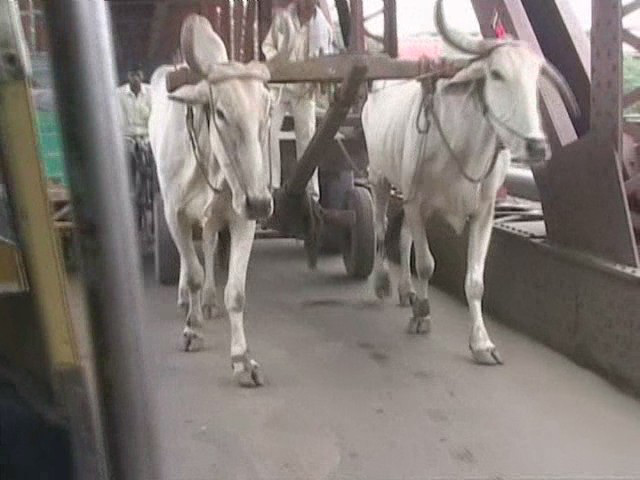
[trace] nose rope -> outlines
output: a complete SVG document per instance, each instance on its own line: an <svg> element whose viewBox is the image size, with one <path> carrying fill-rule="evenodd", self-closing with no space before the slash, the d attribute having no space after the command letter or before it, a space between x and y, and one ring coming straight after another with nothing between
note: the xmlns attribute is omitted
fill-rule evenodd
<svg viewBox="0 0 640 480"><path fill-rule="evenodd" d="M492 160L487 170L477 177L474 177L467 173L464 163L459 156L454 150L449 141L444 133L440 119L435 111L433 99L434 99L433 93L427 92L427 88L423 86L423 94L422 105L418 112L416 119L416 128L418 132L423 135L427 134L429 130L430 124L428 116L431 116L438 132L449 154L455 161L463 177L471 183L478 184L487 179L493 171L497 162L499 152L502 147L498 140ZM420 122L421 112L423 112L426 123L424 127L420 127ZM416 167L416 176L418 170Z"/></svg>
<svg viewBox="0 0 640 480"><path fill-rule="evenodd" d="M194 114L193 107L188 105L186 115L186 122L189 139L194 156L199 169L211 191L217 194L223 193L223 190L214 186L211 182L205 165L202 158L202 151L198 143L196 131L194 123ZM215 108L213 101L213 90L211 85L209 85L209 110L205 109L205 118L208 130L211 128L211 123L213 123L220 142L225 155L230 159L224 143L214 114ZM266 128L269 128L270 117L269 113L272 105L270 97L267 106L267 123ZM240 178L236 167L229 159L229 164L238 178ZM264 142L264 138L261 140Z"/></svg>
<svg viewBox="0 0 640 480"><path fill-rule="evenodd" d="M493 112L485 100L483 92L481 87L477 87L477 91L478 99L481 105L483 115L488 118L492 122L497 124L506 131L522 140L526 141L530 138L517 130L510 126L503 120L493 113Z"/></svg>
<svg viewBox="0 0 640 480"><path fill-rule="evenodd" d="M210 101L212 113L211 114L212 122L213 124L224 154L226 158L227 163L235 175L237 180L240 181L241 177L239 172L235 163L231 161L231 156L229 155L222 137L216 118L215 113L216 107L213 102L213 93L211 85L209 88L210 92Z"/></svg>
<svg viewBox="0 0 640 480"><path fill-rule="evenodd" d="M196 163L208 186L214 193L218 194L222 193L222 190L214 186L211 182L202 159L202 152L198 143L194 123L194 116L193 107L187 107L186 121L188 133L192 149L196 162Z"/></svg>
<svg viewBox="0 0 640 480"><path fill-rule="evenodd" d="M231 161L231 157L228 152L221 133L214 113L216 109L213 100L213 90L210 84L209 88L211 109L211 123L213 124L223 151L226 157L227 163L240 183L243 179L245 184L240 186L245 189L247 188L247 183L245 176L245 172L238 168L235 162ZM269 101L267 108L271 109L271 104ZM246 190L243 194L248 197ZM261 138L261 139L264 144L264 138Z"/></svg>

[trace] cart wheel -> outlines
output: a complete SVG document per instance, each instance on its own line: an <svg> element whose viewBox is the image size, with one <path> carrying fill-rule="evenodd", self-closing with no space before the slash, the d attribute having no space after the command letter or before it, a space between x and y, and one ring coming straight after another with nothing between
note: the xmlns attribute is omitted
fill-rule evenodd
<svg viewBox="0 0 640 480"><path fill-rule="evenodd" d="M156 279L160 284L171 285L177 284L179 279L180 261L178 252L168 228L164 212L163 200L161 196L158 192L155 196L154 207L154 215L155 219L154 226L154 251L155 273Z"/></svg>
<svg viewBox="0 0 640 480"><path fill-rule="evenodd" d="M368 189L357 186L346 193L346 208L355 213L355 222L350 231L345 232L343 248L343 259L348 275L355 278L364 279L370 275L373 269L375 252L375 237L372 199Z"/></svg>
<svg viewBox="0 0 640 480"><path fill-rule="evenodd" d="M324 170L320 167L319 174L321 196L320 201L322 207L326 209L342 209L345 205L347 193L354 188L354 178L352 170L345 170L337 172ZM321 239L320 252L333 254L342 252L342 236L339 229L331 225L325 224L322 232Z"/></svg>

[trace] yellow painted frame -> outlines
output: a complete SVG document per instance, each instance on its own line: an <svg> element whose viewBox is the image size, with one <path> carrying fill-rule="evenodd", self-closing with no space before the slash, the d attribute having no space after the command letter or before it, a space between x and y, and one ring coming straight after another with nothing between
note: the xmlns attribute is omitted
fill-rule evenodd
<svg viewBox="0 0 640 480"><path fill-rule="evenodd" d="M0 131L6 179L15 209L14 213L24 255L29 282L36 303L49 360L54 371L74 367L79 364L78 350L74 343L70 312L67 299L65 274L61 258L59 242L53 226L48 203L46 183L38 152L34 109L27 79L11 79L0 83Z"/></svg>

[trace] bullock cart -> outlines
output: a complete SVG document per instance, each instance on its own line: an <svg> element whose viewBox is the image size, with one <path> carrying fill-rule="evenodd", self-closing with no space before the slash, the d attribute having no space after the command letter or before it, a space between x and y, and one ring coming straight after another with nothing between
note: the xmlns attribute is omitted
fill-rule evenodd
<svg viewBox="0 0 640 480"><path fill-rule="evenodd" d="M309 145L283 187L274 194L275 205L274 224L279 231L294 235L303 235L310 266L315 266L317 253L321 244L336 238L342 252L347 275L356 278L367 278L372 271L375 252L375 241L372 202L366 179L366 155L360 127L359 108L366 94L362 87L368 81L387 79L432 79L453 75L461 65L451 62L407 61L393 59L383 55L347 54L317 58L306 62L271 65L272 83L295 82L341 82L340 88ZM319 208L304 198L304 188L317 167L325 174L321 180L321 199ZM335 137L342 125L352 129L350 138L351 148L346 148L344 139Z"/></svg>
<svg viewBox="0 0 640 480"><path fill-rule="evenodd" d="M384 0L384 9L365 19L361 0L334 0L346 53L318 58L307 62L270 64L271 83L310 82L341 85L301 160L297 162L283 149L283 187L274 193L275 212L257 233L259 237L283 236L303 239L310 267L315 268L319 249L342 251L347 274L356 278L365 278L372 272L375 249L372 199L367 184L367 158L360 126L359 109L366 97L364 82L377 79L409 79L432 71L427 63L396 60L398 49L395 0ZM161 200L157 195L155 235L155 267L157 280L163 283L177 283L179 269L179 258L163 216ZM229 28L230 6L223 2L222 9L215 12L210 19L225 42L233 60L245 62L259 57L254 47L253 29L236 29L233 36ZM263 39L270 24L274 6L288 3L269 0L248 1L244 20L245 24L257 24L259 40ZM305 192L305 187L317 167L319 171L321 196L319 205L312 202ZM366 21L378 15L384 16L384 34L379 37L371 34L365 27ZM384 55L364 55L366 36L380 44ZM233 4L233 16L237 24L243 17L242 1ZM321 0L321 8L328 13L329 1Z"/></svg>
<svg viewBox="0 0 640 480"><path fill-rule="evenodd" d="M274 214L263 226L260 236L283 236L303 239L310 267L315 268L318 253L322 245L339 249L342 254L347 275L354 278L367 278L372 271L375 253L375 240L372 201L366 177L366 155L360 126L359 109L366 95L366 83L374 80L431 79L451 76L465 63L456 61L442 62L397 60L384 55L350 53L323 57L302 62L270 64L271 83L314 82L328 84L341 84L307 148L288 174L283 187L274 192ZM179 258L162 213L163 207L159 196L156 200L155 260L156 278L162 283L176 283L179 271ZM319 205L313 203L304 190L316 167L320 169L321 199ZM179 78L180 72L173 79L176 83L189 82L190 78Z"/></svg>

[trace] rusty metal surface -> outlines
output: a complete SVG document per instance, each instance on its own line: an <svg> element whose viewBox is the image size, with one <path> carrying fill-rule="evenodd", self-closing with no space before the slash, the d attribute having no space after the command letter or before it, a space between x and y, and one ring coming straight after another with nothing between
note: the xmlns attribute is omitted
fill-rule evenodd
<svg viewBox="0 0 640 480"><path fill-rule="evenodd" d="M530 168L512 164L509 169L504 184L509 194L521 198L528 199L534 201L540 201L540 194L536 185L535 179Z"/></svg>
<svg viewBox="0 0 640 480"><path fill-rule="evenodd" d="M553 63L563 75L571 87L576 97L582 113L580 117L574 120L574 125L579 135L585 134L589 129L591 61L589 39L583 30L568 0L546 0L542 3L538 0L523 0L523 5L542 51L547 59Z"/></svg>
<svg viewBox="0 0 640 480"><path fill-rule="evenodd" d="M149 44L150 39L158 40L157 29L152 26L152 21L157 19L155 12L158 6L150 3L130 4L120 1L111 1L106 4L109 8L114 38L116 64L122 82L126 77L126 73L131 63L146 63L146 57L151 48ZM144 65L145 71L149 73L150 65ZM162 11L157 14L162 17ZM156 46L154 54L158 51Z"/></svg>
<svg viewBox="0 0 640 480"><path fill-rule="evenodd" d="M573 144L577 140L576 131L562 102L554 91L548 89L541 94L546 130L552 145L552 156L550 161L533 169L541 200L550 241L568 247L592 252L614 261L637 266L637 253L629 220L628 208L622 188L621 175L613 150L592 137ZM509 33L528 42L538 53L543 53L521 0L473 0L484 36L493 36L492 21L497 13ZM591 116L598 119L592 127L605 129L614 127L615 106L606 106L620 96L612 75L620 76L619 64L615 62L617 55L600 65L597 58L592 64L598 69L610 69L602 74L595 72L596 78L601 78L602 97L592 100ZM594 2L594 5L610 4L618 2ZM604 21L603 29L612 25ZM594 56L600 55L599 50L594 50ZM601 54L607 56L607 46ZM581 59L575 58L573 63L580 63ZM572 55L579 55L577 49Z"/></svg>
<svg viewBox="0 0 640 480"><path fill-rule="evenodd" d="M498 16L508 33L521 40L527 42L534 51L542 55L544 55L529 21L521 0L471 0L483 35L490 38L496 37L492 27L494 18ZM563 145L573 142L577 137L573 124L560 96L555 90L545 83L541 83L541 89L542 111L549 140L554 151Z"/></svg>
<svg viewBox="0 0 640 480"><path fill-rule="evenodd" d="M591 42L592 51L591 66L592 87L591 92L591 128L596 131L604 138L611 142L616 152L622 151L622 16L622 7L621 2L592 2L592 19Z"/></svg>
<svg viewBox="0 0 640 480"><path fill-rule="evenodd" d="M272 8L272 0L260 0L258 3L258 41L259 59L264 61L264 55L261 48L262 42L266 36L271 24Z"/></svg>
<svg viewBox="0 0 640 480"><path fill-rule="evenodd" d="M166 2L156 5L151 19L151 23L149 41L147 49L147 59L154 59L158 53L164 34L164 26L168 18L169 12L169 4ZM113 15L113 9L112 11L112 17Z"/></svg>
<svg viewBox="0 0 640 480"><path fill-rule="evenodd" d="M365 39L364 20L362 0L350 0L351 30L351 34L349 46L349 51L356 53L363 53L365 50Z"/></svg>
<svg viewBox="0 0 640 480"><path fill-rule="evenodd" d="M216 31L222 38L227 48L228 53L231 48L232 37L231 36L231 23L232 19L231 12L231 6L227 0L219 0L220 4L219 24L221 25L221 29Z"/></svg>
<svg viewBox="0 0 640 480"><path fill-rule="evenodd" d="M611 144L595 133L590 133L576 142L555 153L553 158L544 169L535 169L536 179L541 195L549 239L561 245L589 252L618 263L634 266L638 265L638 256L630 222L628 205L625 196L620 168Z"/></svg>
<svg viewBox="0 0 640 480"><path fill-rule="evenodd" d="M257 0L248 0L248 1L245 13L244 24L244 29L243 58L246 63L254 59L258 59L255 49L255 30L257 19Z"/></svg>
<svg viewBox="0 0 640 480"><path fill-rule="evenodd" d="M243 0L234 0L233 5L233 21L232 25L233 39L230 52L230 58L241 62L243 58L242 46L243 48L243 23L245 11Z"/></svg>
<svg viewBox="0 0 640 480"><path fill-rule="evenodd" d="M348 0L335 0L335 4L337 12L339 19L340 31L345 47L348 47L350 43L351 33L351 21L349 11L349 5Z"/></svg>
<svg viewBox="0 0 640 480"><path fill-rule="evenodd" d="M122 81L129 63L136 61L143 64L148 75L160 64L173 62L175 53L178 48L179 32L183 20L189 13L197 13L208 18L216 32L220 35L230 53L232 43L231 30L231 6L229 0L107 0L107 4L111 15L118 70Z"/></svg>
<svg viewBox="0 0 640 480"><path fill-rule="evenodd" d="M638 143L640 143L640 137L637 120L625 116L623 112L623 125L622 142L623 154L621 159L623 164L625 178L632 177L640 172L640 168L638 164ZM640 102L640 88L635 88L623 95L622 102L623 111L628 108ZM622 37L623 41L637 49L640 44L640 39L634 34L627 30L623 30ZM628 4L623 7L623 16L630 14L640 8L640 2L636 1ZM633 192L628 191L628 195L633 195ZM634 208L633 201L630 207Z"/></svg>
<svg viewBox="0 0 640 480"><path fill-rule="evenodd" d="M396 0L384 0L384 50L390 57L394 58L398 56L397 9Z"/></svg>
<svg viewBox="0 0 640 480"><path fill-rule="evenodd" d="M640 269L620 266L591 255L586 255L537 239L517 224L507 224L494 227L485 273L485 308L502 322L523 331L583 365L601 374L607 379L640 395L640 317L637 313L640 309ZM430 247L436 260L435 283L464 299L464 277L466 261L467 235L458 236L442 222L435 220L429 226Z"/></svg>

